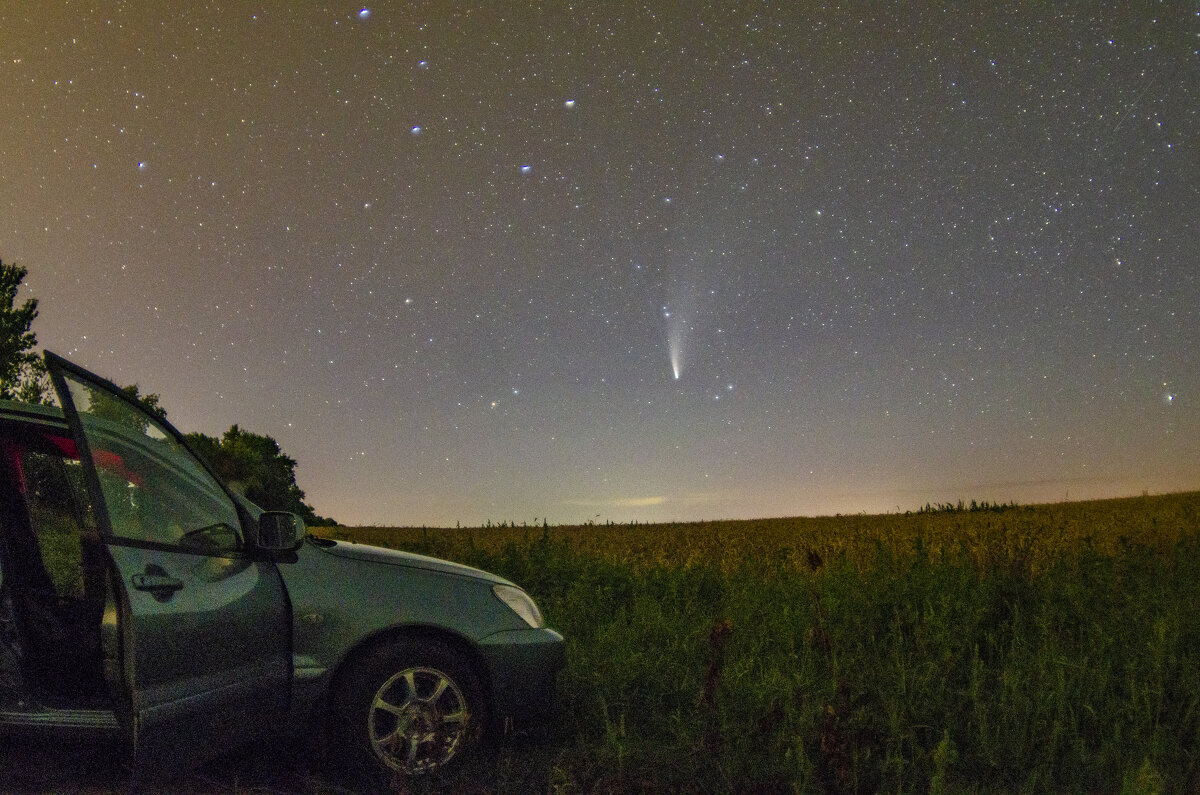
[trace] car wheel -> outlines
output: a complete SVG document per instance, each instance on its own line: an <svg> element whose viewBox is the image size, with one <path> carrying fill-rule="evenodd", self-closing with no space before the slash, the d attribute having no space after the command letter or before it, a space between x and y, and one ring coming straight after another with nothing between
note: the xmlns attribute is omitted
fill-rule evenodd
<svg viewBox="0 0 1200 795"><path fill-rule="evenodd" d="M356 662L343 678L333 703L334 728L353 771L368 781L386 784L403 777L421 775L445 769L478 743L486 723L485 706L478 680L463 657L439 642L424 640L400 640L378 648Z"/></svg>

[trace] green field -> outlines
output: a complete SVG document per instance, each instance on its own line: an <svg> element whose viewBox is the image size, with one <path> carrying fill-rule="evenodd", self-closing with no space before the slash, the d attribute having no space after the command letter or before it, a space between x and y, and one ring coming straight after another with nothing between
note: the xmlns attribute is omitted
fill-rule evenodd
<svg viewBox="0 0 1200 795"><path fill-rule="evenodd" d="M1200 498L1199 493L1041 506L954 510L949 506L917 514L635 526L422 528L326 528L319 534L431 554L494 571L526 587L568 642L569 663L560 680L561 715L544 734L515 738L435 786L510 791L1017 792L1200 792Z"/></svg>

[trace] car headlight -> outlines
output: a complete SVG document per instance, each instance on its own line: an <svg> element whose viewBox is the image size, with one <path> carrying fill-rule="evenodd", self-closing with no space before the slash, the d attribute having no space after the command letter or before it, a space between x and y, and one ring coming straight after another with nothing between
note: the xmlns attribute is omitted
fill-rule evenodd
<svg viewBox="0 0 1200 795"><path fill-rule="evenodd" d="M493 594L522 618L531 628L540 628L544 626L544 621L541 613L535 602L521 589L510 585L493 585Z"/></svg>

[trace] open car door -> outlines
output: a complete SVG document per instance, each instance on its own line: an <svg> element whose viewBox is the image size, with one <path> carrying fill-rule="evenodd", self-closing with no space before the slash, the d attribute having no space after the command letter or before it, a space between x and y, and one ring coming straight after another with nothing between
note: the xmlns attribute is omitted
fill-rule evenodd
<svg viewBox="0 0 1200 795"><path fill-rule="evenodd" d="M48 352L46 361L78 449L96 526L108 559L109 608L105 617L106 675L117 704L118 718L132 743L135 771L156 771L189 765L281 727L291 684L290 610L284 586L274 564L249 544L236 503L206 465L188 449L178 431L114 385Z"/></svg>

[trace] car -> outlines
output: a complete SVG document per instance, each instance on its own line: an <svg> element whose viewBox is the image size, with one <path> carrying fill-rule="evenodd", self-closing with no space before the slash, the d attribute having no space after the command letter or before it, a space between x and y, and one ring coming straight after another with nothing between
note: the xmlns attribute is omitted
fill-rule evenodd
<svg viewBox="0 0 1200 795"><path fill-rule="evenodd" d="M317 734L364 780L382 787L453 765L486 737L508 725L541 722L554 712L556 676L565 663L564 638L547 627L536 603L517 585L482 570L415 554L317 538L293 514L260 509L221 482L164 416L79 366L47 351L45 360L62 408L0 401L0 734L118 739L125 742L135 776L154 777L178 772L232 748L274 736L306 741Z"/></svg>

